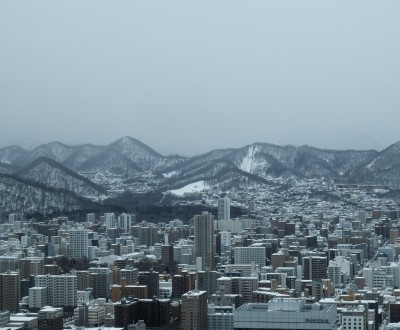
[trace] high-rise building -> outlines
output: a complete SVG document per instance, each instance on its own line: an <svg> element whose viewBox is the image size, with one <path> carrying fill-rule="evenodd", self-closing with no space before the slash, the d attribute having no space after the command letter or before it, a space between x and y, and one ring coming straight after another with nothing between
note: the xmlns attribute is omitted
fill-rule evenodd
<svg viewBox="0 0 400 330"><path fill-rule="evenodd" d="M118 222L119 226L123 231L125 233L129 233L133 222L135 222L135 215L132 216L131 214L123 213L119 216L118 217Z"/></svg>
<svg viewBox="0 0 400 330"><path fill-rule="evenodd" d="M31 275L43 275L44 273L44 258L38 257L25 257L27 258L22 258L19 260L20 272L20 278L23 279L29 279Z"/></svg>
<svg viewBox="0 0 400 330"><path fill-rule="evenodd" d="M19 219L19 215L16 213L11 213L13 214L9 214L9 224L14 224L15 221L16 223Z"/></svg>
<svg viewBox="0 0 400 330"><path fill-rule="evenodd" d="M182 330L203 330L208 328L207 311L207 292L203 291L193 290L195 291L190 291L182 295L181 316L181 322Z"/></svg>
<svg viewBox="0 0 400 330"><path fill-rule="evenodd" d="M178 274L175 274L172 278L172 297L176 298L180 298L183 294L187 292L195 289L196 275L196 273L185 270Z"/></svg>
<svg viewBox="0 0 400 330"><path fill-rule="evenodd" d="M149 298L153 298L154 297L158 298L159 296L159 273L157 272L152 271L149 271L145 272L139 272L138 276L138 280L140 285L147 285Z"/></svg>
<svg viewBox="0 0 400 330"><path fill-rule="evenodd" d="M0 273L0 310L7 310L14 313L18 312L19 308L20 286L20 276L18 272L9 272L5 273Z"/></svg>
<svg viewBox="0 0 400 330"><path fill-rule="evenodd" d="M29 308L32 309L39 309L45 306L47 306L47 288L45 287L33 287L29 289Z"/></svg>
<svg viewBox="0 0 400 330"><path fill-rule="evenodd" d="M217 290L223 294L238 294L242 295L243 303L252 302L253 296L253 292L257 290L258 286L258 277L249 276L251 277L220 277L217 281Z"/></svg>
<svg viewBox="0 0 400 330"><path fill-rule="evenodd" d="M126 285L136 285L134 284L138 283L138 269L131 266L126 266L125 268L120 270L120 276L121 278L125 278Z"/></svg>
<svg viewBox="0 0 400 330"><path fill-rule="evenodd" d="M88 257L88 231L83 229L84 228L77 228L75 229L71 229L69 232L69 258L79 260Z"/></svg>
<svg viewBox="0 0 400 330"><path fill-rule="evenodd" d="M89 287L93 289L93 296L95 299L100 298L109 298L110 296L111 276L111 272L110 268L106 267L92 267L88 269L89 273Z"/></svg>
<svg viewBox="0 0 400 330"><path fill-rule="evenodd" d="M231 251L231 245L232 247L231 238L232 237L231 232L227 231L221 231L220 234L221 238L220 243L220 248L221 254L228 255L230 255Z"/></svg>
<svg viewBox="0 0 400 330"><path fill-rule="evenodd" d="M170 299L139 299L137 307L137 316L139 320L144 320L145 324L149 327L160 327L167 328L170 323Z"/></svg>
<svg viewBox="0 0 400 330"><path fill-rule="evenodd" d="M214 216L208 212L204 212L200 215L194 215L194 241L195 257L196 259L200 257L202 265L201 270L213 270L214 268L215 242L214 244Z"/></svg>
<svg viewBox="0 0 400 330"><path fill-rule="evenodd" d="M302 258L303 278L305 280L310 280L323 279L327 278L327 259L326 257L316 256L308 256Z"/></svg>
<svg viewBox="0 0 400 330"><path fill-rule="evenodd" d="M327 268L327 272L328 278L332 280L332 283L336 286L340 286L342 281L341 280L341 271L340 266L336 261L332 260L329 262L329 266Z"/></svg>
<svg viewBox="0 0 400 330"><path fill-rule="evenodd" d="M223 198L218 199L218 220L230 220L230 199L227 197Z"/></svg>
<svg viewBox="0 0 400 330"><path fill-rule="evenodd" d="M137 315L137 311L138 301L131 301L124 298L123 298L120 302L115 304L114 307L115 313L114 311L115 319L115 326L118 327L123 327L127 330L129 325L138 321Z"/></svg>
<svg viewBox="0 0 400 330"><path fill-rule="evenodd" d="M77 277L73 275L39 275L35 277L35 287L46 287L47 296L46 298L47 302L50 306L59 307L71 307L76 306L77 300Z"/></svg>
<svg viewBox="0 0 400 330"><path fill-rule="evenodd" d="M107 228L114 228L116 226L116 222L115 215L114 213L104 213L104 221Z"/></svg>
<svg viewBox="0 0 400 330"><path fill-rule="evenodd" d="M95 213L89 213L87 214L86 215L86 222L88 223L92 223L93 225L96 221L96 218Z"/></svg>
<svg viewBox="0 0 400 330"><path fill-rule="evenodd" d="M0 256L0 273L3 273L9 271L17 271L19 267L19 260L18 256Z"/></svg>
<svg viewBox="0 0 400 330"><path fill-rule="evenodd" d="M197 289L202 291L206 291L209 298L217 291L217 281L219 274L217 271L201 271L197 273L197 285L198 285Z"/></svg>
<svg viewBox="0 0 400 330"><path fill-rule="evenodd" d="M91 328L100 327L104 324L105 314L105 307L101 305L94 303L89 304L84 304L79 306L75 308L74 313L75 325L80 327Z"/></svg>

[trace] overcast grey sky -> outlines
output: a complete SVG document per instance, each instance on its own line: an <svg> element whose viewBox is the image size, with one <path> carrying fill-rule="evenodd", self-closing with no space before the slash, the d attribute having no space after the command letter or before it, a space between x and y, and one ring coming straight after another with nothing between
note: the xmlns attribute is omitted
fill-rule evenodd
<svg viewBox="0 0 400 330"><path fill-rule="evenodd" d="M184 1L120 0L34 1L4 0L0 2L0 145L20 142L22 138L41 143L57 140L72 144L85 142L105 144L125 135L134 136L162 153L196 154L216 148L242 146L256 141L299 145L306 144L327 148L381 148L400 140L400 1L328 1L242 0Z"/></svg>

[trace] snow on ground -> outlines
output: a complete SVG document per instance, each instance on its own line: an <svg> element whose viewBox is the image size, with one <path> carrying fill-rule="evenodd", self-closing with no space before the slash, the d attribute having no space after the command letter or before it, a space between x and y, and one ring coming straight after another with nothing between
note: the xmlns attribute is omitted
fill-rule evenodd
<svg viewBox="0 0 400 330"><path fill-rule="evenodd" d="M250 146L248 150L247 154L243 159L241 164L240 169L249 173L251 173L252 166L253 164L254 156L257 150L257 147L255 146Z"/></svg>
<svg viewBox="0 0 400 330"><path fill-rule="evenodd" d="M169 191L173 194L179 196L184 196L185 193L197 193L203 191L205 188L206 190L206 185L204 181L199 181L187 185L179 189Z"/></svg>
<svg viewBox="0 0 400 330"><path fill-rule="evenodd" d="M381 156L379 156L376 158L370 163L366 166L368 169L371 169L372 167L379 158L381 158Z"/></svg>
<svg viewBox="0 0 400 330"><path fill-rule="evenodd" d="M162 174L164 178L169 178L179 173L176 171L170 171L172 172L164 173Z"/></svg>

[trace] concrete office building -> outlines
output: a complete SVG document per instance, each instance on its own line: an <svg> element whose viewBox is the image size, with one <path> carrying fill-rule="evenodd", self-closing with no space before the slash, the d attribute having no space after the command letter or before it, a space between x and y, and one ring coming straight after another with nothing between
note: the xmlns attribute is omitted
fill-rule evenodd
<svg viewBox="0 0 400 330"><path fill-rule="evenodd" d="M326 330L333 330L337 329L336 320L337 322L337 313L336 306L332 305L322 305L318 303L310 304L306 304L305 299L301 298L296 299L292 298L275 298L267 303L261 303L255 304L253 303L245 304L236 309L234 313L234 330L263 329L269 329L273 330L282 329L288 330L293 329L300 330L304 329Z"/></svg>
<svg viewBox="0 0 400 330"><path fill-rule="evenodd" d="M238 247L234 248L234 258L235 264L248 264L255 263L260 268L265 266L266 264L266 251L265 247L259 246L250 246L248 247Z"/></svg>
<svg viewBox="0 0 400 330"><path fill-rule="evenodd" d="M234 307L230 306L208 306L208 330L233 330L234 326Z"/></svg>
<svg viewBox="0 0 400 330"><path fill-rule="evenodd" d="M306 256L308 257L303 257L302 261L303 275L303 279L306 280L324 279L327 278L327 259L326 257L316 256Z"/></svg>

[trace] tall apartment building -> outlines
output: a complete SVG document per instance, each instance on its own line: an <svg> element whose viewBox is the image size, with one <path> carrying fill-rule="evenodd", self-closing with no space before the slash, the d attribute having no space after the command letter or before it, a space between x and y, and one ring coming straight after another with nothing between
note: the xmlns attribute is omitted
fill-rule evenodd
<svg viewBox="0 0 400 330"><path fill-rule="evenodd" d="M197 272L197 285L198 285L197 289L201 291L206 291L209 298L217 291L217 280L220 274L216 271L199 271L201 272Z"/></svg>
<svg viewBox="0 0 400 330"><path fill-rule="evenodd" d="M302 261L303 275L303 279L306 280L310 280L323 279L327 278L327 259L326 257L316 256L306 256L308 257L303 257Z"/></svg>
<svg viewBox="0 0 400 330"><path fill-rule="evenodd" d="M139 272L138 276L138 280L140 285L147 285L149 298L158 297L159 297L159 272L149 271L147 272Z"/></svg>
<svg viewBox="0 0 400 330"><path fill-rule="evenodd" d="M230 220L230 199L227 197L223 198L218 199L218 220Z"/></svg>
<svg viewBox="0 0 400 330"><path fill-rule="evenodd" d="M129 233L133 222L135 222L135 216L130 214L124 213L123 213L119 216L118 217L118 223L119 227L123 230L124 233Z"/></svg>
<svg viewBox="0 0 400 330"><path fill-rule="evenodd" d="M220 248L221 254L226 254L230 255L232 243L231 242L232 236L231 232L227 231L223 231L219 233L221 238L220 243Z"/></svg>
<svg viewBox="0 0 400 330"><path fill-rule="evenodd" d="M328 278L332 280L332 283L336 286L340 286L342 281L341 278L341 269L339 264L333 260L332 259L329 263L329 265L327 268L327 272Z"/></svg>
<svg viewBox="0 0 400 330"><path fill-rule="evenodd" d="M81 305L74 309L74 313L75 325L88 328L100 327L104 324L105 314L105 307L94 303L90 303L92 304L87 304Z"/></svg>
<svg viewBox="0 0 400 330"><path fill-rule="evenodd" d="M45 287L33 287L29 289L29 308L32 309L39 309L43 307L48 305L47 302L47 288Z"/></svg>
<svg viewBox="0 0 400 330"><path fill-rule="evenodd" d="M137 307L137 318L140 320L144 320L146 326L151 327L162 327L167 328L170 323L170 299L139 299Z"/></svg>
<svg viewBox="0 0 400 330"><path fill-rule="evenodd" d="M202 330L207 329L208 325L207 314L207 292L203 291L193 290L195 291L190 291L182 295L181 314L181 324L182 330Z"/></svg>
<svg viewBox="0 0 400 330"><path fill-rule="evenodd" d="M215 265L214 260L215 251L214 234L214 216L208 212L204 212L200 215L194 215L194 240L195 258L201 257L202 265L201 270L213 270Z"/></svg>
<svg viewBox="0 0 400 330"><path fill-rule="evenodd" d="M138 283L138 269L131 266L126 266L125 268L120 270L120 276L121 278L125 278L125 281L126 285L136 285L134 284Z"/></svg>
<svg viewBox="0 0 400 330"><path fill-rule="evenodd" d="M20 278L23 279L29 279L31 275L43 275L44 273L44 258L40 257L25 257L27 258L22 258L19 260L20 274Z"/></svg>
<svg viewBox="0 0 400 330"><path fill-rule="evenodd" d="M89 275L89 287L93 289L93 298L97 299L98 298L109 298L110 296L111 276L111 272L110 268L106 267L92 267L88 269Z"/></svg>
<svg viewBox="0 0 400 330"><path fill-rule="evenodd" d="M14 313L18 312L19 308L20 288L20 276L18 272L7 272L0 274L0 310L7 310Z"/></svg>
<svg viewBox="0 0 400 330"><path fill-rule="evenodd" d="M179 274L175 274L172 278L172 297L176 298L180 298L183 294L187 292L195 289L196 276L196 272L181 271L181 273Z"/></svg>
<svg viewBox="0 0 400 330"><path fill-rule="evenodd" d="M77 277L73 275L39 275L35 277L35 287L47 287L47 302L50 306L57 307L71 307L76 306L77 302Z"/></svg>
<svg viewBox="0 0 400 330"><path fill-rule="evenodd" d="M218 291L224 294L238 294L242 295L243 303L252 302L253 296L253 292L257 290L258 286L258 277L220 277L217 281L217 291Z"/></svg>
<svg viewBox="0 0 400 330"><path fill-rule="evenodd" d="M115 313L114 311L115 319L115 326L118 327L123 327L127 330L129 325L138 321L137 318L137 309L138 301L129 301L124 298L120 301L120 302L115 304L114 307Z"/></svg>
<svg viewBox="0 0 400 330"><path fill-rule="evenodd" d="M19 260L18 256L0 256L0 273L4 273L8 271L17 271L19 267Z"/></svg>
<svg viewBox="0 0 400 330"><path fill-rule="evenodd" d="M90 213L86 214L86 222L89 223L95 224L96 220L96 216L95 213Z"/></svg>
<svg viewBox="0 0 400 330"><path fill-rule="evenodd" d="M114 228L116 225L116 221L115 214L113 213L104 213L104 221L107 228Z"/></svg>
<svg viewBox="0 0 400 330"><path fill-rule="evenodd" d="M14 224L14 222L19 221L19 215L16 213L11 213L13 214L9 214L9 224Z"/></svg>
<svg viewBox="0 0 400 330"><path fill-rule="evenodd" d="M136 225L131 227L131 234L136 238L138 238L138 245L153 246L158 240L158 227L148 226L144 224L140 224L142 225Z"/></svg>
<svg viewBox="0 0 400 330"><path fill-rule="evenodd" d="M73 229L69 230L69 256L71 259L75 259L77 260L82 259L86 257L88 257L88 231L81 228L77 229Z"/></svg>

